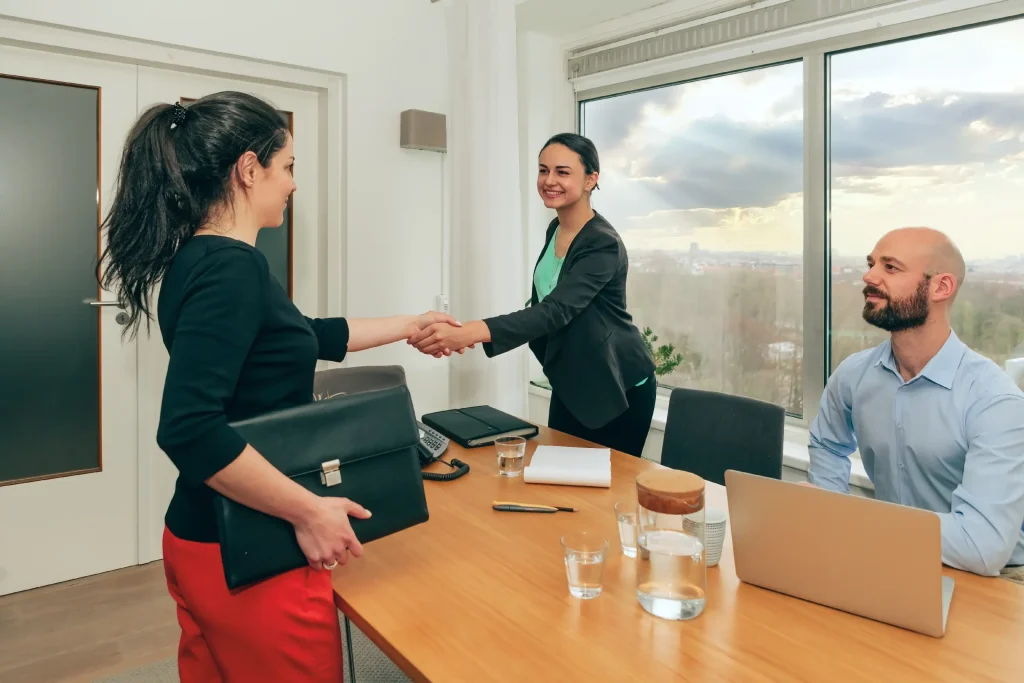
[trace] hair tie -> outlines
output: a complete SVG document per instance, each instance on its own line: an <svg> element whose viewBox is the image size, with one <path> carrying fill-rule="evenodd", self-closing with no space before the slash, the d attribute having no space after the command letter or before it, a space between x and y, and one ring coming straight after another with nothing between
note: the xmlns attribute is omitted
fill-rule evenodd
<svg viewBox="0 0 1024 683"><path fill-rule="evenodd" d="M180 102L176 102L173 106L173 119L170 127L172 130L184 123L188 111Z"/></svg>

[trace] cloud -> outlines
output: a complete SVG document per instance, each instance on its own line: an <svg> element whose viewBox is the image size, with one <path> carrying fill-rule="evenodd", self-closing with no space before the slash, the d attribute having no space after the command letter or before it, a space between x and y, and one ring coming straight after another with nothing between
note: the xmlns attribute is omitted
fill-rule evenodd
<svg viewBox="0 0 1024 683"><path fill-rule="evenodd" d="M608 157L607 172L602 179L602 189L615 197L616 203L629 201L624 195L642 192L649 211L660 208L681 209L722 209L740 206L771 206L784 195L802 191L802 121L791 121L775 124L740 124L720 116L695 121L690 126L665 140L648 138L632 149L621 149ZM645 179L641 186L636 186L639 179Z"/></svg>
<svg viewBox="0 0 1024 683"><path fill-rule="evenodd" d="M668 181L660 176L631 176L623 178L624 182L631 183L649 183L664 184Z"/></svg>
<svg viewBox="0 0 1024 683"><path fill-rule="evenodd" d="M688 249L692 241L712 250L747 249L771 251L779 250L797 253L802 249L803 231L803 203L801 194L785 196L775 205L768 207L733 207L717 209L666 210L653 212L647 215L627 217L619 226L628 249L636 250L675 250Z"/></svg>
<svg viewBox="0 0 1024 683"><path fill-rule="evenodd" d="M589 101L583 105L585 133L595 144L599 152L611 150L627 137L633 128L642 123L646 112L658 109L666 109L672 107L682 96L680 89L670 86Z"/></svg>
<svg viewBox="0 0 1024 683"><path fill-rule="evenodd" d="M627 216L623 230L628 231L652 231L669 232L677 236L686 236L703 227L714 227L718 225L735 210L731 209L685 209L681 210L667 210L655 211L645 215Z"/></svg>
<svg viewBox="0 0 1024 683"><path fill-rule="evenodd" d="M657 177L665 181L654 189L671 207L684 209L703 208L717 209L739 206L769 206L778 201L781 196L802 190L802 121L792 121L776 125L736 125L724 117L696 121L685 132L638 159L636 165L638 175Z"/></svg>
<svg viewBox="0 0 1024 683"><path fill-rule="evenodd" d="M854 97L849 93L833 103L831 126L831 178L834 191L890 198L921 187L964 185L993 170L989 165L1024 161L1024 99L1018 94L951 92L895 94L876 92ZM773 206L786 196L803 190L803 124L801 120L751 122L717 115L665 126L665 111L659 112L657 126L639 126L644 119L624 96L616 105L616 120L610 125L633 133L609 145L608 165L616 171L601 184L616 204L646 205L648 210L683 210ZM774 109L786 109L790 93L779 98ZM633 202L624 195L642 191L642 197ZM588 129L602 118L588 115Z"/></svg>
<svg viewBox="0 0 1024 683"><path fill-rule="evenodd" d="M944 92L911 97L875 92L861 98L833 103L831 123L831 154L833 176L859 173L860 169L869 168L888 173L889 169L912 166L941 167L990 162L1017 152L1024 147L1019 139L1024 119L1024 98L1014 93L958 93ZM899 106L890 106L898 98Z"/></svg>
<svg viewBox="0 0 1024 683"><path fill-rule="evenodd" d="M831 184L831 190L857 194L869 194L885 196L926 187L960 185L972 182L974 178L984 172L984 163L941 166L914 166L887 168L881 170L868 167L848 167L846 175L833 176Z"/></svg>
<svg viewBox="0 0 1024 683"><path fill-rule="evenodd" d="M804 94L802 85L793 89L788 95L781 97L774 102L769 110L770 116L775 120L789 118L802 120L804 104Z"/></svg>

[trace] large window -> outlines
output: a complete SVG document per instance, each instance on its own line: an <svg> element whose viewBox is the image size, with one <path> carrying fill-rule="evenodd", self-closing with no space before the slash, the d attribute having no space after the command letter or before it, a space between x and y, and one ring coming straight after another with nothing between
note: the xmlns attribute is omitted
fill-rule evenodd
<svg viewBox="0 0 1024 683"><path fill-rule="evenodd" d="M796 415L803 411L803 65L798 61L581 103L581 131L595 142L601 158L601 189L594 194L594 207L617 228L629 252L628 307L641 331L650 328L653 348L667 347L660 356L660 384L729 392L774 402Z"/></svg>
<svg viewBox="0 0 1024 683"><path fill-rule="evenodd" d="M601 184L593 205L618 229L629 252L628 306L638 326L648 333L661 368L660 385L727 392L773 402L805 420L814 415L828 375L850 354L879 344L889 335L863 321L866 257L883 234L899 227L928 226L948 234L967 260L967 277L952 309L952 328L967 345L994 361L1024 386L1024 17L1000 17L998 8L979 8L969 12L876 31L763 53L709 78L707 65L691 77L683 71L654 88L580 92L580 131L595 141L602 160Z"/></svg>
<svg viewBox="0 0 1024 683"><path fill-rule="evenodd" d="M1014 359L1023 355L1016 347L1024 340L1024 103L1024 19L834 54L829 63L830 75L831 341L831 368L853 353L881 342L887 335L862 321L864 259L884 232L900 226L929 226L945 232L957 244L969 265L965 284L952 309L952 328L966 344L997 362L1022 381Z"/></svg>

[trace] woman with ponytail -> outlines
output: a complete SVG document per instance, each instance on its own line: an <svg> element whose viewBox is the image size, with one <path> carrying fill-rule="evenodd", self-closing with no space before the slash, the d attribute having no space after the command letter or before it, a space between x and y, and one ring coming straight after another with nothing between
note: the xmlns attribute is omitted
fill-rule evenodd
<svg viewBox="0 0 1024 683"><path fill-rule="evenodd" d="M115 199L106 221L107 246L100 264L102 285L115 290L129 317L128 336L152 320L150 294L161 283L155 313L169 358L156 440L179 470L175 493L166 514L163 551L168 588L177 605L181 634L178 659L181 681L341 681L341 644L329 570L363 553L349 522L349 515L365 519L371 513L352 501L317 497L280 473L230 427L230 422L312 401L316 360L341 361L348 353L405 339L436 321L455 322L441 313L373 319L310 319L301 314L269 270L267 259L254 247L259 230L281 224L289 197L295 189L293 143L285 121L268 103L243 93L223 92L204 97L189 106L162 104L145 111L129 134L123 154ZM310 566L229 593L223 576L213 504L214 492L291 523Z"/></svg>

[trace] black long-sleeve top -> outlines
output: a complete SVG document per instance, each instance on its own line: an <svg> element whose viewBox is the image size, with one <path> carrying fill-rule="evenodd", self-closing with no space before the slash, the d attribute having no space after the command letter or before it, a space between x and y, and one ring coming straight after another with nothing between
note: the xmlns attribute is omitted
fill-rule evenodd
<svg viewBox="0 0 1024 683"><path fill-rule="evenodd" d="M344 318L312 319L303 316L271 273L263 253L245 243L228 237L205 235L193 237L181 247L162 283L156 313L169 358L156 441L180 472L165 519L169 531L181 539L200 542L216 542L218 537L213 508L213 491L204 482L233 461L245 449L246 442L228 423L280 409L312 402L315 366L318 359L341 361L347 353L349 326Z"/></svg>

